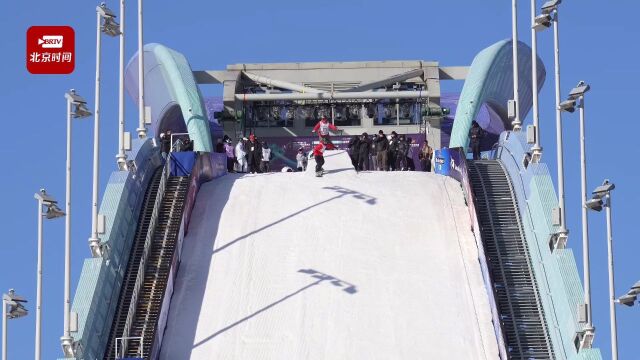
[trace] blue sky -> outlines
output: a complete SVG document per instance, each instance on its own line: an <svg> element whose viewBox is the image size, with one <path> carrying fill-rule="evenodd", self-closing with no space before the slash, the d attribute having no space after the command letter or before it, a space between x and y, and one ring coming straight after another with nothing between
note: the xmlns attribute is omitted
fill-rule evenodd
<svg viewBox="0 0 640 360"><path fill-rule="evenodd" d="M243 1L219 2L203 1L145 2L145 42L160 42L185 54L194 69L223 69L227 64L241 62L332 61L425 59L439 61L443 66L469 65L477 52L501 39L510 37L511 26L510 1L485 0L415 1L398 2L353 0L313 2L301 1ZM86 0L46 1L25 0L5 3L0 18L3 25L0 98L5 135L0 144L0 153L6 162L0 184L2 206L0 222L4 234L0 266L0 291L12 288L29 299L30 316L9 323L9 358L24 359L33 356L35 312L36 246L36 204L32 194L43 187L63 202L65 167L65 91L73 87L93 105L95 42L95 3ZM640 79L637 15L640 3L625 0L604 9L596 2L566 0L561 9L561 43L562 91L564 95L581 79L593 86L586 100L588 171L588 189L596 187L605 177L616 183L613 213L617 295L623 294L640 276L639 263L640 247L634 226L638 215L640 173L635 166L640 128L636 109ZM90 230L92 119L74 123L73 165L72 284L74 292L83 259L89 255L87 240ZM60 355L59 338L62 334L64 220L45 222L43 313L43 354L50 359ZM25 32L32 25L70 25L76 30L76 71L70 75L30 75L25 69ZM114 166L117 149L117 39L103 38L103 69L101 143L101 192ZM594 319L597 330L595 343L609 359L609 334L607 262L604 215L590 214ZM574 249L581 273L580 202L578 116L574 114L564 116L567 215L570 232L569 246ZM554 113L552 32L539 35L539 52L549 73L540 97L541 138L545 160L555 175L555 120ZM620 359L634 359L640 308L618 307ZM136 3L129 1L126 21L131 30L127 45L127 60L135 53ZM528 25L529 2L520 1L520 39L530 44ZM137 116L134 103L127 97L127 130L134 132ZM462 82L449 82L443 89L458 92ZM219 95L219 88L211 86L203 88L204 95ZM118 14L118 1L107 3Z"/></svg>

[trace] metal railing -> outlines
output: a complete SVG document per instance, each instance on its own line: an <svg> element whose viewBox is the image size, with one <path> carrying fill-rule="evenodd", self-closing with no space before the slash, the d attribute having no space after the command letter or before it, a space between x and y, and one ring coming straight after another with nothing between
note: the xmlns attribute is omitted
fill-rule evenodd
<svg viewBox="0 0 640 360"><path fill-rule="evenodd" d="M170 152L165 162L152 213L147 233L145 240L144 247L131 299L123 332L121 339L124 339L122 343L123 352L126 353L128 349L128 344L131 337L129 337L132 325L134 320L137 304L137 299L144 281L146 262L149 256L150 251L156 225L159 215L160 209L168 179L170 175L170 162L171 154Z"/></svg>
<svg viewBox="0 0 640 360"><path fill-rule="evenodd" d="M140 337L124 337L116 338L115 351L116 355L115 356L115 360L123 359L128 356L126 356L126 344L127 344L129 340L139 340L141 344L142 343L144 342L144 338L139 336ZM136 355L140 358L144 358L143 348L141 347ZM124 345L119 348L118 346L119 342L123 344Z"/></svg>

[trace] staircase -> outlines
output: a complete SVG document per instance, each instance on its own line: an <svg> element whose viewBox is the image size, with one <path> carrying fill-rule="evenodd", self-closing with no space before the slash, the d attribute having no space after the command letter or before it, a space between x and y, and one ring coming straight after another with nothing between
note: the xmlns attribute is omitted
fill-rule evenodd
<svg viewBox="0 0 640 360"><path fill-rule="evenodd" d="M180 227L188 183L188 177L169 177L164 197L161 204L157 225L154 231L152 244L145 271L144 280L137 303L131 330L129 336L134 337L140 337L144 340L134 339L130 340L126 356L133 357L143 354L145 359L149 358L163 299Z"/></svg>
<svg viewBox="0 0 640 360"><path fill-rule="evenodd" d="M500 160L478 160L469 162L468 171L475 197L476 210L495 294L508 353L510 359L555 359L550 340L536 280L534 274L517 204L509 178Z"/></svg>
<svg viewBox="0 0 640 360"><path fill-rule="evenodd" d="M123 332L135 282L138 271L146 237L153 212L153 207L157 194L162 174L163 167L159 167L154 173L145 193L143 203L139 217L135 235L128 263L121 288L118 303L109 335L109 339L104 359L115 359L115 348L116 340Z"/></svg>
<svg viewBox="0 0 640 360"><path fill-rule="evenodd" d="M188 177L166 177L161 167L154 175L145 195L143 208L140 215L138 226L121 291L104 359L111 360L120 358L116 352L117 343L121 355L123 344L119 338L127 336L125 358L149 358L155 336L155 332L177 240L179 233L186 194L188 187ZM150 241L142 278L141 268L145 254L145 243L150 234ZM132 302L136 291L136 286L140 286L134 310ZM157 206L157 219L153 220L153 209ZM127 334L127 320L130 316L130 328ZM137 276L141 276L140 285L136 285ZM163 198L155 200L159 195Z"/></svg>

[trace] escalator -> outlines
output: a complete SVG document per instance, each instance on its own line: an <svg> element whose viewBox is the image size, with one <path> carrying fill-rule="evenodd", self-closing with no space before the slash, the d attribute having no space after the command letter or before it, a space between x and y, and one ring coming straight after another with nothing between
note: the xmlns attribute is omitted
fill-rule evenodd
<svg viewBox="0 0 640 360"><path fill-rule="evenodd" d="M478 160L468 162L468 173L475 197L475 205L491 277L508 353L509 359L555 359L545 319L544 310L540 301L539 289L536 281L515 195L509 178L500 160Z"/></svg>
<svg viewBox="0 0 640 360"><path fill-rule="evenodd" d="M135 314L132 325L130 336L141 338L130 340L127 352L127 357L135 357L142 354L145 359L149 358L154 339L159 316L177 241L181 223L188 183L188 177L171 177L168 181L161 207L157 224L153 237L153 242L146 267L144 280L140 295L138 299Z"/></svg>
<svg viewBox="0 0 640 360"><path fill-rule="evenodd" d="M154 173L145 193L134 239L119 297L118 304L109 335L109 340L104 359L115 359L115 347L116 340L123 332L133 290L140 263L140 259L143 252L145 240L151 220L154 202L157 195L163 168L159 167Z"/></svg>
<svg viewBox="0 0 640 360"><path fill-rule="evenodd" d="M163 174L161 167L154 177L145 197L145 206L139 219L138 229L123 284L104 359L112 360L119 358L149 358L155 336L159 316L180 229L186 194L188 187L188 177L167 177L157 215L145 264L143 280L139 286L134 312L130 311L136 288L136 280L139 275L140 265L143 261L145 241L151 221L154 202L158 193ZM129 329L127 334L127 321L129 317ZM126 352L122 355L123 343ZM116 344L119 348L116 354ZM124 335L127 339L122 341Z"/></svg>

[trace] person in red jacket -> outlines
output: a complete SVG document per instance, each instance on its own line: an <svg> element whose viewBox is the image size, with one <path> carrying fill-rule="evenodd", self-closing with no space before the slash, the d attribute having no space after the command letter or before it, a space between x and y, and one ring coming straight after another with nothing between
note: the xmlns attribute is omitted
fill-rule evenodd
<svg viewBox="0 0 640 360"><path fill-rule="evenodd" d="M315 126L311 132L318 133L320 140L324 139L328 141L327 144L334 148L333 144L330 139L330 131L337 132L339 129L333 124L329 122L327 118L323 116L319 122Z"/></svg>
<svg viewBox="0 0 640 360"><path fill-rule="evenodd" d="M321 140L313 149L313 155L316 162L316 166L315 168L317 177L322 177L323 170L323 166L325 162L323 154L327 147L325 144L327 140L325 139L321 139Z"/></svg>

